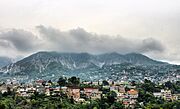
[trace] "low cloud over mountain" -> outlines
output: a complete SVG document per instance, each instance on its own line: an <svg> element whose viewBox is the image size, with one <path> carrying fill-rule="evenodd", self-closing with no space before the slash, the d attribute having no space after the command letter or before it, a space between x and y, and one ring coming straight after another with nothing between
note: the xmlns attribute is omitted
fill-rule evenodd
<svg viewBox="0 0 180 109"><path fill-rule="evenodd" d="M42 25L40 25L36 27L36 29L37 33L25 30L19 29L10 29L5 31L5 30L0 32L0 45L1 53L0 55L5 56L15 57L21 55L21 56L29 54L34 52L41 51L49 51L70 52L87 52L96 54L109 52L113 52L115 51L121 53L137 52L142 53L161 53L165 51L165 46L159 41L153 38L139 39L129 39L125 37L117 35L118 36L114 36L99 34L88 32L82 28L73 29L68 31L62 31L58 29L51 27L46 27Z"/></svg>

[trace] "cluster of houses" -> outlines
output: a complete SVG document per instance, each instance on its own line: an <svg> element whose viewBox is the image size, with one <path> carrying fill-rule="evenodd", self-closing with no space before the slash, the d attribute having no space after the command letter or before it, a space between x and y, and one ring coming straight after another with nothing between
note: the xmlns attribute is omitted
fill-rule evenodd
<svg viewBox="0 0 180 109"><path fill-rule="evenodd" d="M42 80L38 80L31 84L12 84L14 83L8 84L4 84L0 86L0 91L3 93L7 92L7 88L8 86L11 90L16 92L16 95L25 97L29 97L36 92L41 93L39 94L44 94L48 96L61 96L61 93L63 93L67 95L67 97L72 98L77 102L85 102L84 96L88 99L94 100L97 99L101 99L101 97L105 97L105 95L102 90L101 91L99 87L91 87L92 86L91 85L95 86L101 85L103 83L95 82L83 82L81 83L90 87L86 87L81 88L77 86L65 86L61 87L52 83L49 83ZM122 102L123 102L124 105L129 106L133 105L136 103L138 96L138 92L135 88L135 86L131 86L130 84L124 83L118 84L120 83L115 83L109 82L109 85L107 85L103 86L103 88L108 90L108 92L112 91L116 93L116 100ZM125 91L125 87L127 87L128 85L129 90L127 91ZM88 84L92 84L90 85Z"/></svg>
<svg viewBox="0 0 180 109"><path fill-rule="evenodd" d="M159 92L154 92L153 95L158 98L162 98L168 101L170 101L179 100L180 94L172 94L171 90L166 89L168 90L161 89L161 91Z"/></svg>
<svg viewBox="0 0 180 109"><path fill-rule="evenodd" d="M86 102L86 99L84 99L84 95L87 99L91 99L93 100L97 99L101 99L101 97L106 97L102 90L98 87L90 87L91 85L98 86L100 85L102 86L103 89L107 89L109 92L112 91L116 93L116 100L123 103L126 107L133 107L137 102L138 95L138 91L136 88L136 86L133 86L129 83L121 83L109 82L109 84L107 85L101 85L103 83L95 82L84 82L80 83L88 86L90 86L81 88L77 86L65 86L61 87L52 83L46 82L42 80L38 80L31 84L12 84L14 83L8 84L2 84L0 87L0 92L3 93L7 92L8 91L8 87L11 91L15 91L18 96L28 97L37 92L41 94L44 94L48 96L61 96L62 93L67 95L67 97L72 98L78 103L79 102ZM171 91L169 90L161 90L161 92L153 93L155 97L161 97L167 100L173 100L173 99L177 100L179 98L176 96L172 95Z"/></svg>

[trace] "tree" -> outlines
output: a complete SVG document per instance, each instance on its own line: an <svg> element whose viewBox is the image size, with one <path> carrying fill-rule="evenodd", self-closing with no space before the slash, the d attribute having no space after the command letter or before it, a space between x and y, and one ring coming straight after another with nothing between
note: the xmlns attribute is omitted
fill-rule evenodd
<svg viewBox="0 0 180 109"><path fill-rule="evenodd" d="M49 79L48 84L52 85L54 83L50 80Z"/></svg>
<svg viewBox="0 0 180 109"><path fill-rule="evenodd" d="M136 82L134 81L132 81L131 84L132 86L136 86Z"/></svg>
<svg viewBox="0 0 180 109"><path fill-rule="evenodd" d="M6 108L5 104L1 103L0 104L0 109L6 109Z"/></svg>
<svg viewBox="0 0 180 109"><path fill-rule="evenodd" d="M7 94L10 95L11 95L12 91L11 93L11 88L9 87L7 87Z"/></svg>
<svg viewBox="0 0 180 109"><path fill-rule="evenodd" d="M144 83L151 83L151 81L146 79L145 78Z"/></svg>
<svg viewBox="0 0 180 109"><path fill-rule="evenodd" d="M102 86L106 86L109 85L108 81L104 80L103 80L102 84L104 85Z"/></svg>
<svg viewBox="0 0 180 109"><path fill-rule="evenodd" d="M141 88L146 91L149 92L153 93L155 90L155 84L153 83L149 80L145 79L144 84L141 85Z"/></svg>
<svg viewBox="0 0 180 109"><path fill-rule="evenodd" d="M108 102L107 104L107 99L103 97L99 100L98 104L99 102L99 107L101 107L101 109L107 109L109 106Z"/></svg>
<svg viewBox="0 0 180 109"><path fill-rule="evenodd" d="M60 77L57 82L59 85L60 86L65 86L66 84L66 80L62 77Z"/></svg>
<svg viewBox="0 0 180 109"><path fill-rule="evenodd" d="M108 101L111 105L112 104L115 102L117 96L116 92L112 91L108 93L107 94Z"/></svg>
<svg viewBox="0 0 180 109"><path fill-rule="evenodd" d="M120 102L115 102L111 107L114 109L124 109L125 108L123 104Z"/></svg>
<svg viewBox="0 0 180 109"><path fill-rule="evenodd" d="M80 79L74 76L68 79L68 84L71 85L76 86L80 84Z"/></svg>
<svg viewBox="0 0 180 109"><path fill-rule="evenodd" d="M43 80L42 84L45 88L46 82L47 81L44 81Z"/></svg>
<svg viewBox="0 0 180 109"><path fill-rule="evenodd" d="M126 92L130 90L130 88L126 86L125 89Z"/></svg>
<svg viewBox="0 0 180 109"><path fill-rule="evenodd" d="M170 89L174 88L172 83L170 81L166 81L168 82L165 82L165 87L168 87L166 88Z"/></svg>

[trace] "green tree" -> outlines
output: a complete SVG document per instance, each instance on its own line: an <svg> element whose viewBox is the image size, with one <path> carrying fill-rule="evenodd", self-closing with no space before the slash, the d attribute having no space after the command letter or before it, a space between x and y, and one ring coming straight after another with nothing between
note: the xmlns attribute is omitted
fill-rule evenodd
<svg viewBox="0 0 180 109"><path fill-rule="evenodd" d="M65 79L62 77L60 77L57 82L59 85L60 86L65 86L66 84L66 79Z"/></svg>
<svg viewBox="0 0 180 109"><path fill-rule="evenodd" d="M113 109L124 109L125 108L123 104L120 102L116 102L110 107Z"/></svg>
<svg viewBox="0 0 180 109"><path fill-rule="evenodd" d="M4 104L0 102L0 109L6 109L6 108L5 104Z"/></svg>
<svg viewBox="0 0 180 109"><path fill-rule="evenodd" d="M112 104L115 102L117 96L116 92L112 91L108 93L107 94L107 98L109 103Z"/></svg>
<svg viewBox="0 0 180 109"><path fill-rule="evenodd" d="M145 79L144 84L141 85L141 88L145 91L153 93L155 89L155 87L156 85L149 80Z"/></svg>
<svg viewBox="0 0 180 109"><path fill-rule="evenodd" d="M68 79L68 84L71 85L76 86L80 84L80 79L74 76Z"/></svg>
<svg viewBox="0 0 180 109"><path fill-rule="evenodd" d="M102 82L103 87L104 86L105 86L109 85L108 81L104 80Z"/></svg>

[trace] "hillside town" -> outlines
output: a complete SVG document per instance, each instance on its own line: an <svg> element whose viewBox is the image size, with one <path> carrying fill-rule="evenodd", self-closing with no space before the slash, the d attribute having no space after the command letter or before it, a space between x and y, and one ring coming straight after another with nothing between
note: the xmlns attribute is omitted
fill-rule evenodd
<svg viewBox="0 0 180 109"><path fill-rule="evenodd" d="M73 102L73 104L91 104L92 101L100 100L105 99L109 100L110 104L109 106L113 109L127 109L142 108L146 107L148 109L149 102L150 104L151 99L160 100L166 102L177 102L179 103L180 98L179 87L176 89L170 86L174 83L168 82L170 83L165 83L165 87L163 88L159 85L155 85L155 84L148 80L146 80L142 83L137 83L134 81L129 82L125 82L105 81L107 80L94 82L90 81L80 81L80 79L75 77L67 78L60 77L58 81L57 82L53 82L50 80L47 81L43 80L37 80L31 83L19 83L15 82L1 83L0 88L1 95L0 97L0 101L2 100L3 96L5 97L11 92L14 96L21 97L25 98L30 101L32 100L31 97L35 95L42 95L48 97L63 98L65 97ZM117 104L122 106L120 107L112 106L113 103L117 103ZM142 100L144 96L148 96L147 101ZM61 102L63 102L63 99L60 99ZM0 106L3 105L1 102ZM94 109L93 105L91 108ZM95 109L98 108L97 106ZM179 84L179 82L176 83Z"/></svg>

